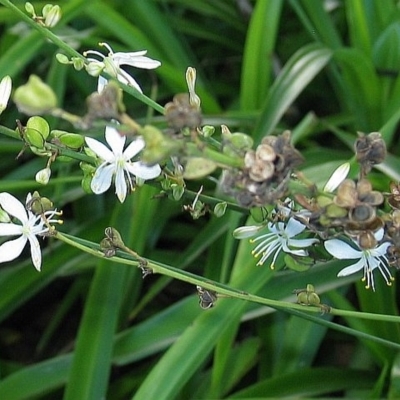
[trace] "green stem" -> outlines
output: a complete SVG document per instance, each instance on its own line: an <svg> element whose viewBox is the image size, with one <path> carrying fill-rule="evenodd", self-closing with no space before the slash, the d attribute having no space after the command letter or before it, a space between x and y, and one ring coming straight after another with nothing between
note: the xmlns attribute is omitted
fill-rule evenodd
<svg viewBox="0 0 400 400"><path fill-rule="evenodd" d="M155 261L146 260L148 267L152 269L154 273L158 273L196 286L200 286L205 289L214 291L225 297L240 299L249 301L271 307L271 308L283 310L291 310L301 312L307 312L317 314L321 314L321 307L315 306L305 306L299 304L265 298L242 291L199 276L186 271L180 270ZM56 232L55 238L83 251L100 258L105 258L104 253L100 251L100 246L91 242L80 239L69 235ZM373 320L400 323L400 317L391 315L377 314L343 310L331 308L329 313L334 315ZM119 251L117 256L112 256L109 260L117 263L139 267L139 262L136 257L133 257L127 253Z"/></svg>

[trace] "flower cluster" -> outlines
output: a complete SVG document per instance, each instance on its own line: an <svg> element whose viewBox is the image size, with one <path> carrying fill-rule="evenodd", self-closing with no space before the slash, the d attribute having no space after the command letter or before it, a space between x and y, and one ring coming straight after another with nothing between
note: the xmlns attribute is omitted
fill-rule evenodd
<svg viewBox="0 0 400 400"><path fill-rule="evenodd" d="M222 186L225 192L229 194L234 195L239 204L245 207L263 206L267 204L272 204L283 197L286 193L291 174L294 168L301 164L303 159L300 153L294 148L290 142L290 131L285 131L281 136L269 136L265 137L255 151L250 149L245 153L244 160L244 168L240 170L231 170L225 176Z"/></svg>

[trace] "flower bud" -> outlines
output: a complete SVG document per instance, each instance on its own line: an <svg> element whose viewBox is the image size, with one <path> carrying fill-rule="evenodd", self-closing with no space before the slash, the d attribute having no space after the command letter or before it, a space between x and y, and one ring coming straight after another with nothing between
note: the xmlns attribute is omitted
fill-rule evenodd
<svg viewBox="0 0 400 400"><path fill-rule="evenodd" d="M244 239L252 237L255 235L261 230L265 228L265 225L255 225L253 226L244 226L236 228L233 232L233 234L234 238L239 239Z"/></svg>
<svg viewBox="0 0 400 400"><path fill-rule="evenodd" d="M24 138L29 145L34 148L42 150L44 147L45 142L49 134L49 126L46 120L38 116L29 118L27 122L26 128L24 130Z"/></svg>
<svg viewBox="0 0 400 400"><path fill-rule="evenodd" d="M189 93L189 99L190 105L195 107L196 109L200 109L200 107L201 101L199 97L195 92L196 73L196 69L189 66L186 72L186 79L188 87Z"/></svg>
<svg viewBox="0 0 400 400"><path fill-rule="evenodd" d="M184 175L183 175L185 179L197 179L202 178L209 175L216 169L217 165L213 161L200 157L192 157L188 159L188 160L185 166Z"/></svg>
<svg viewBox="0 0 400 400"><path fill-rule="evenodd" d="M85 67L85 68L89 75L96 77L97 77L101 74L105 67L103 62L97 61L90 61Z"/></svg>
<svg viewBox="0 0 400 400"><path fill-rule="evenodd" d="M80 149L84 145L85 141L84 137L81 135L59 130L53 130L52 129L51 134L53 138L58 140L61 144L69 148L76 150Z"/></svg>
<svg viewBox="0 0 400 400"><path fill-rule="evenodd" d="M221 202L216 204L213 211L214 211L214 215L218 218L224 216L227 208L227 202Z"/></svg>
<svg viewBox="0 0 400 400"><path fill-rule="evenodd" d="M47 5L43 7L42 13L44 18L44 25L49 28L51 28L55 26L59 21L60 20L62 15L60 6L47 4Z"/></svg>
<svg viewBox="0 0 400 400"><path fill-rule="evenodd" d="M40 215L48 211L52 210L54 206L52 202L47 198L45 197L41 197L37 191L35 191L32 196L30 201L26 204L26 208L36 215Z"/></svg>
<svg viewBox="0 0 400 400"><path fill-rule="evenodd" d="M41 183L39 184L47 185L49 181L51 174L51 169L47 167L41 170L36 173L35 178L36 182Z"/></svg>
<svg viewBox="0 0 400 400"><path fill-rule="evenodd" d="M184 189L185 190L183 185L173 184L171 184L172 194L174 200L179 201L182 197L184 193Z"/></svg>
<svg viewBox="0 0 400 400"><path fill-rule="evenodd" d="M56 107L57 103L57 98L51 87L46 84L36 75L31 75L27 83L27 84L21 86L16 89L13 99L16 104L19 111L29 115L40 115L50 111Z"/></svg>
<svg viewBox="0 0 400 400"><path fill-rule="evenodd" d="M31 2L26 2L25 5L25 9L29 15L30 14L34 19L37 17L36 14L34 7Z"/></svg>
<svg viewBox="0 0 400 400"><path fill-rule="evenodd" d="M11 92L12 86L12 82L11 78L8 75L4 77L3 78L0 83L0 114L6 109Z"/></svg>
<svg viewBox="0 0 400 400"><path fill-rule="evenodd" d="M201 134L206 138L208 138L212 136L215 132L215 127L214 127L210 125L206 125L201 128Z"/></svg>
<svg viewBox="0 0 400 400"><path fill-rule="evenodd" d="M180 145L178 142L168 138L164 136L162 132L154 126L146 125L140 132L146 143L145 147L141 154L142 154L141 159L145 164L153 165L158 163L168 157L172 154L179 149Z"/></svg>

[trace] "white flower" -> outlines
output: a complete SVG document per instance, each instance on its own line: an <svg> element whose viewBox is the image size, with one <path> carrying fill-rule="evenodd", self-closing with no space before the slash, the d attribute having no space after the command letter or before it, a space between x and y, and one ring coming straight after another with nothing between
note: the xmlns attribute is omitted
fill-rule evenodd
<svg viewBox="0 0 400 400"><path fill-rule="evenodd" d="M391 243L385 242L372 249L361 249L358 244L354 241L355 248L343 241L338 239L331 239L324 242L325 248L330 254L338 259L351 259L358 260L353 264L343 269L338 273L338 277L350 275L364 269L362 281L366 281L366 287L367 289L371 287L375 291L373 271L378 268L388 285L391 285L392 277L388 268L389 262L386 255L387 250ZM383 235L383 228L375 234L375 237L378 241L382 239Z"/></svg>
<svg viewBox="0 0 400 400"><path fill-rule="evenodd" d="M299 256L307 256L308 252L304 249L319 241L313 238L307 239L295 239L293 238L303 232L306 228L306 226L294 218L289 218L286 224L284 222L268 223L269 233L261 235L256 238L251 240L252 243L260 242L251 253L256 257L262 256L256 265L262 265L268 258L274 254L271 265L272 270L274 268L275 262L280 252L290 253Z"/></svg>
<svg viewBox="0 0 400 400"><path fill-rule="evenodd" d="M3 191L0 195L0 205L3 210L11 216L19 220L21 224L10 222L6 223L4 222L0 223L0 236L20 236L16 239L7 241L0 245L0 263L13 260L21 254L27 242L29 241L31 250L31 256L34 267L40 272L42 257L39 242L36 236L45 234L50 229L46 225L41 215L34 215L31 211L27 211L24 205L12 195ZM48 222L58 222L51 219L58 212L54 211L46 211L44 214ZM29 193L26 200L27 205L32 198L31 194Z"/></svg>
<svg viewBox="0 0 400 400"><path fill-rule="evenodd" d="M103 88L107 83L107 79L103 78L100 74L103 70L108 74L116 78L123 83L132 86L141 93L143 92L135 79L120 67L122 65L126 65L144 69L154 69L160 66L160 62L145 56L147 50L135 52L118 52L114 53L110 46L106 43L99 43L100 46L106 47L109 52L108 57L99 52L91 50L85 52L84 55L93 54L103 59L100 61L94 58L88 58L89 63L86 68L89 74L96 76L99 76L98 85L98 92L101 92Z"/></svg>
<svg viewBox="0 0 400 400"><path fill-rule="evenodd" d="M11 76L6 76L1 80L0 85L0 114L6 109L11 92L12 86L12 81L10 77Z"/></svg>
<svg viewBox="0 0 400 400"><path fill-rule="evenodd" d="M90 149L103 160L102 164L97 168L91 183L91 189L96 194L104 193L111 185L112 177L115 175L116 194L121 203L125 200L127 192L128 184L130 192L134 186L130 175L146 180L153 179L160 175L161 169L159 165L148 166L140 161L133 162L129 161L145 147L145 143L143 138L139 137L132 141L123 152L126 139L126 135L120 135L114 127L107 126L105 132L105 138L111 149L107 148L104 144L95 139L86 137L85 140Z"/></svg>

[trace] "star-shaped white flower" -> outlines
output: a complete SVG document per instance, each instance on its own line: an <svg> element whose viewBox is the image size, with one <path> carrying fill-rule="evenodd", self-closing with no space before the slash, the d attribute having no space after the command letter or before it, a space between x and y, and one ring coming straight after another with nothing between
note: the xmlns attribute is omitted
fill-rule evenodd
<svg viewBox="0 0 400 400"><path fill-rule="evenodd" d="M143 180L153 179L160 175L161 169L159 165L148 166L140 161L131 162L131 159L141 151L146 146L143 137L138 137L129 144L127 148L123 151L126 139L126 135L120 135L116 129L107 125L105 132L105 138L111 149L111 150L102 143L95 139L87 137L84 139L90 149L103 160L102 164L97 168L91 183L91 189L96 194L102 194L110 188L113 176L115 177L116 194L121 203L125 200L128 188L131 192L134 186L131 176L132 175Z"/></svg>
<svg viewBox="0 0 400 400"><path fill-rule="evenodd" d="M141 93L143 92L135 79L120 67L122 65L126 65L144 69L154 69L160 66L161 62L158 61L145 56L147 50L135 52L118 52L114 53L110 46L106 43L99 43L99 45L106 47L109 52L108 56L104 56L101 52L90 50L85 52L84 55L93 54L99 57L103 61L100 61L94 58L88 58L89 63L86 67L86 69L90 75L99 77L98 84L98 92L100 93L107 83L107 79L99 75L103 71L116 78L123 83L132 86Z"/></svg>
<svg viewBox="0 0 400 400"><path fill-rule="evenodd" d="M385 242L372 249L361 249L356 241L354 241L355 248L343 241L338 239L331 239L324 242L325 249L333 256L338 259L351 259L358 260L353 264L343 269L338 273L338 277L347 276L362 270L365 272L361 281L366 281L366 287L367 289L371 287L375 292L374 277L373 272L376 268L380 271L386 282L390 286L394 278L392 276L388 268L389 262L386 255L387 250L391 243ZM383 229L380 229L375 235L377 241L381 240L383 236Z"/></svg>
<svg viewBox="0 0 400 400"><path fill-rule="evenodd" d="M20 236L16 239L7 241L0 245L0 263L13 260L21 254L27 242L29 241L32 261L35 268L40 272L42 259L40 245L36 236L41 235L49 231L41 215L34 215L31 211L27 210L21 202L9 193L3 192L0 195L0 207L10 216L19 220L20 224L12 222L4 222L0 223L0 236ZM54 211L46 211L44 214L48 222L58 222L51 219L58 212ZM32 198L30 192L27 196L26 203L28 204Z"/></svg>
<svg viewBox="0 0 400 400"><path fill-rule="evenodd" d="M262 265L269 257L273 255L271 266L273 270L277 257L281 251L299 256L307 256L308 252L304 249L319 241L315 238L301 239L295 239L296 236L303 232L306 228L306 226L294 218L290 218L287 222L268 223L267 226L269 232L261 235L250 241L254 243L260 242L251 253L257 258L262 256L256 265ZM241 238L253 236L264 227L262 226L246 227L242 227L235 230L234 234L236 238Z"/></svg>

